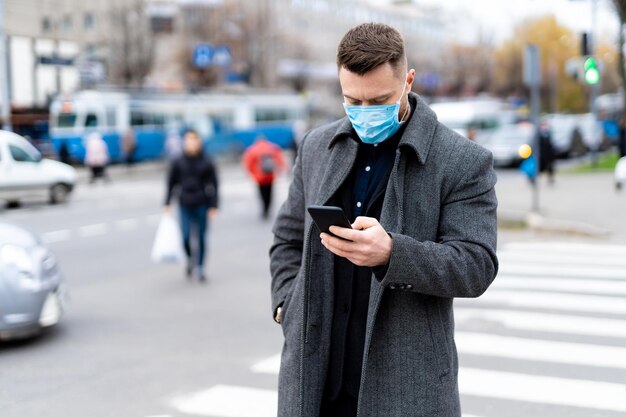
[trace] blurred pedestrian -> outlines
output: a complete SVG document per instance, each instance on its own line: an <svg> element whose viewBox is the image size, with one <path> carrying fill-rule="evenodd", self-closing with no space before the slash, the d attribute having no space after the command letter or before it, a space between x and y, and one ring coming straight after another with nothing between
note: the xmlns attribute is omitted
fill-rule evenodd
<svg viewBox="0 0 626 417"><path fill-rule="evenodd" d="M125 162L129 170L136 161L137 143L135 133L130 127L122 136L122 141L121 146Z"/></svg>
<svg viewBox="0 0 626 417"><path fill-rule="evenodd" d="M280 147L270 142L263 136L259 136L251 146L244 152L243 159L243 164L249 173L257 183L262 204L262 215L263 219L268 219L271 204L273 183L277 175L284 170L285 164Z"/></svg>
<svg viewBox="0 0 626 417"><path fill-rule="evenodd" d="M417 73L408 67L403 40L398 31L384 24L366 23L350 29L340 42L337 57L339 79L347 117L311 130L301 146L287 200L281 208L273 228L274 242L270 250L272 311L284 334L278 388L278 417L442 417L461 417L457 355L454 340L453 298L479 296L488 288L498 271L495 178L492 154L438 122L436 115L419 96L410 92ZM318 228L306 211L310 205L338 206L352 223L352 228L331 226L332 235Z"/></svg>
<svg viewBox="0 0 626 417"><path fill-rule="evenodd" d="M60 146L58 153L59 159L59 161L70 166L72 161L71 158L67 143L67 140L62 140Z"/></svg>
<svg viewBox="0 0 626 417"><path fill-rule="evenodd" d="M183 151L182 156L171 163L167 183L167 194L165 204L165 212L171 212L171 204L175 194L178 200L184 249L187 256L186 275L188 279L195 277L201 282L206 282L204 267L206 254L206 237L209 227L209 220L215 218L218 212L218 179L215 166L209 155L204 153L202 139L195 130L189 130L184 134ZM192 234L196 237L196 245L192 245ZM192 253L192 247L197 249L196 253Z"/></svg>
<svg viewBox="0 0 626 417"><path fill-rule="evenodd" d="M100 133L96 132L91 132L87 138L85 159L83 163L91 169L91 174L90 183L94 183L99 178L108 181L109 179L107 175L106 169L110 159L108 148Z"/></svg>
<svg viewBox="0 0 626 417"><path fill-rule="evenodd" d="M620 126L618 140L618 150L620 158L626 156L626 113L624 114L623 114L620 120Z"/></svg>
<svg viewBox="0 0 626 417"><path fill-rule="evenodd" d="M473 126L472 126L468 128L467 133L467 138L471 141L476 142L478 133L477 128Z"/></svg>
<svg viewBox="0 0 626 417"><path fill-rule="evenodd" d="M554 165L556 158L556 152L553 145L552 136L550 126L547 120L541 120L538 134L539 142L539 157L540 161L539 166L539 170L541 173L546 172L548 176L548 180L550 184L554 184Z"/></svg>

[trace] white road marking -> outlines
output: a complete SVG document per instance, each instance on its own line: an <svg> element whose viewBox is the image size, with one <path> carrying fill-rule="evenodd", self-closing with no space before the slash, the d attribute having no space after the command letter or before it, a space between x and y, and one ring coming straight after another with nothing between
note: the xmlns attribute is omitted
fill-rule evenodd
<svg viewBox="0 0 626 417"><path fill-rule="evenodd" d="M457 349L459 353L534 361L569 364L585 366L593 366L620 369L626 369L626 348L541 340L520 338L468 332L456 332Z"/></svg>
<svg viewBox="0 0 626 417"><path fill-rule="evenodd" d="M613 280L626 280L626 268L616 268L596 266L576 266L570 267L555 265L535 265L529 260L528 262L514 263L505 263L500 266L498 275L520 275L544 277L548 276L555 277L578 278Z"/></svg>
<svg viewBox="0 0 626 417"><path fill-rule="evenodd" d="M535 251L531 249L527 250L514 251L508 250L498 251L498 258L501 264L544 264L553 265L558 264L571 266L575 265L584 266L594 266L607 267L626 268L626 255L622 256L599 254L595 254L585 255L573 253L554 253L542 251Z"/></svg>
<svg viewBox="0 0 626 417"><path fill-rule="evenodd" d="M120 230L121 231L129 231L138 229L139 223L138 219L134 218L128 218L130 219L117 220L115 223L116 229Z"/></svg>
<svg viewBox="0 0 626 417"><path fill-rule="evenodd" d="M78 229L79 236L83 237L87 237L100 236L105 234L109 231L110 227L107 223L98 223L96 224L83 226Z"/></svg>
<svg viewBox="0 0 626 417"><path fill-rule="evenodd" d="M626 281L607 281L578 279L556 278L542 278L511 276L500 276L494 282L491 288L514 289L553 290L551 291L575 292L619 296L626 296Z"/></svg>
<svg viewBox="0 0 626 417"><path fill-rule="evenodd" d="M71 231L67 229L63 229L61 230L43 233L41 234L41 238L43 242L48 244L66 241L71 239L72 235Z"/></svg>
<svg viewBox="0 0 626 417"><path fill-rule="evenodd" d="M462 395L471 395L489 398L496 398L515 401L522 401L536 403L614 411L626 411L626 396L625 389L623 384L578 380L552 377L528 375L471 368L462 368L459 373L459 387Z"/></svg>
<svg viewBox="0 0 626 417"><path fill-rule="evenodd" d="M481 302L485 302L503 304L510 307L539 308L543 308L553 310L561 310L594 313L603 313L626 314L626 303L623 299L599 296L563 294L539 293L520 290L502 290L495 288L489 290L479 298Z"/></svg>
<svg viewBox="0 0 626 417"><path fill-rule="evenodd" d="M282 355L278 354L259 362L251 367L251 371L255 373L278 374L280 366L281 356Z"/></svg>
<svg viewBox="0 0 626 417"><path fill-rule="evenodd" d="M561 334L569 334L593 336L626 338L626 320L593 318L567 315L499 310L475 309L455 306L455 320L458 328L466 325L468 321L479 320L500 324L510 329L547 332Z"/></svg>
<svg viewBox="0 0 626 417"><path fill-rule="evenodd" d="M277 414L277 400L278 398L276 390L268 390L226 385L218 385L203 391L187 395L173 399L171 403L174 408L180 412L204 416L219 417L275 417Z"/></svg>
<svg viewBox="0 0 626 417"><path fill-rule="evenodd" d="M600 245L581 243L557 242L514 242L506 244L502 248L503 251L513 251L517 252L530 251L545 253L550 253L557 257L558 254L588 256L596 255L605 256L612 256L618 259L626 259L626 245L612 245L598 244Z"/></svg>

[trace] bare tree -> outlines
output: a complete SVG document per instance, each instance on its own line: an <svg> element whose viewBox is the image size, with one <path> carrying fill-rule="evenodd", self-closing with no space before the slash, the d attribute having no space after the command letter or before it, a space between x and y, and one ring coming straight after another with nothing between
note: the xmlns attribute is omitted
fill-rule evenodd
<svg viewBox="0 0 626 417"><path fill-rule="evenodd" d="M141 86L145 78L150 72L154 59L154 41L149 22L145 9L144 2L140 0L135 0L129 4L113 9L111 13L111 28L112 28L109 59L109 70L111 81L127 86Z"/></svg>

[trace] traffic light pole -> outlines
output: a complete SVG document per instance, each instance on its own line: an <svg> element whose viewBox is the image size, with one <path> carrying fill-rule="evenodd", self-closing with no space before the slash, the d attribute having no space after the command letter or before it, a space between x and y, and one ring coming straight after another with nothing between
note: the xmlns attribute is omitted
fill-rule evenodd
<svg viewBox="0 0 626 417"><path fill-rule="evenodd" d="M596 167L598 164L598 154L602 139L602 132L598 130L597 122L598 118L597 109L595 103L600 91L601 76L597 83L591 85L589 103L590 109L590 113L592 113L594 122L593 133L592 160L592 166ZM597 51L596 52L597 45L596 38L597 16L597 0L591 0L592 6L592 16L591 41L589 47L591 56L595 58Z"/></svg>

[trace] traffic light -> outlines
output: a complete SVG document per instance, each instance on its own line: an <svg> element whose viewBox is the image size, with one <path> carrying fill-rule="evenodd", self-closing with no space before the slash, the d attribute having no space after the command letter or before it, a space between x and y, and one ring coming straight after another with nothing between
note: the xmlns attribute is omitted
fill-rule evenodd
<svg viewBox="0 0 626 417"><path fill-rule="evenodd" d="M598 84L600 80L600 74L598 66L596 61L594 57L590 56L585 60L584 65L584 79L587 84L592 85Z"/></svg>

